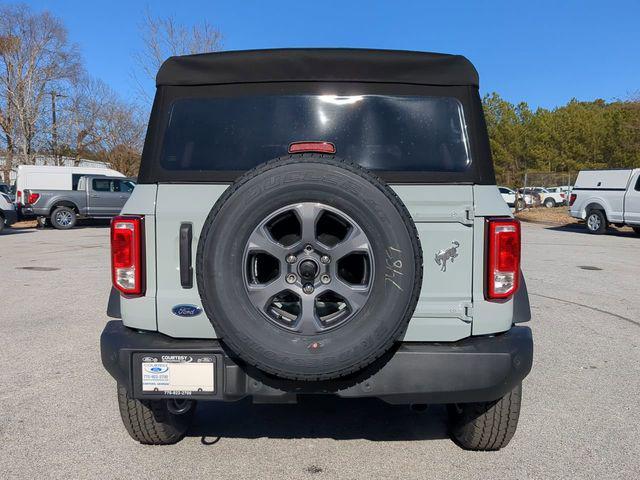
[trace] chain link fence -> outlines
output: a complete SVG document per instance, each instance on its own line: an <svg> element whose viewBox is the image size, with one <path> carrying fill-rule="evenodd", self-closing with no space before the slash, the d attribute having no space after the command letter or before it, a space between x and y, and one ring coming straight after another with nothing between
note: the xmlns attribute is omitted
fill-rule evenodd
<svg viewBox="0 0 640 480"><path fill-rule="evenodd" d="M545 194L537 189L548 189L555 193L561 193L565 195L565 201L567 201L571 190L577 176L578 172L550 172L526 171L523 175L520 185L523 187L517 189L516 201L515 206L517 210L540 207L544 204Z"/></svg>
<svg viewBox="0 0 640 480"><path fill-rule="evenodd" d="M528 171L524 173L523 184L523 188L533 188L540 187L544 188L565 187L571 187L575 181L578 172L542 172Z"/></svg>

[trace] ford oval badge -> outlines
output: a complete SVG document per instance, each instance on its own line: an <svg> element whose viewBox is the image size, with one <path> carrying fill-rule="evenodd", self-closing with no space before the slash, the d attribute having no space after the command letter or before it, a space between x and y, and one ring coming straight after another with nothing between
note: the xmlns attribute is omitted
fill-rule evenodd
<svg viewBox="0 0 640 480"><path fill-rule="evenodd" d="M198 306L185 304L180 304L182 305L177 305L172 308L172 311L175 315L183 317L193 317L198 315L202 313L202 309Z"/></svg>
<svg viewBox="0 0 640 480"><path fill-rule="evenodd" d="M155 374L159 374L166 373L169 369L170 368L166 365L159 365L155 364L157 365L147 366L145 365L144 369L149 373Z"/></svg>

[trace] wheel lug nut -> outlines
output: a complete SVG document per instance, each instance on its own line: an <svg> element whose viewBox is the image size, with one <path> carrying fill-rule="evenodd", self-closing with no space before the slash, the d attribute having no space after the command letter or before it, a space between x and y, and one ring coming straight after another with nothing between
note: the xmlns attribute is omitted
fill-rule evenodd
<svg viewBox="0 0 640 480"><path fill-rule="evenodd" d="M312 245L309 244L305 246L304 249L306 253L309 253L313 252L314 249L313 249Z"/></svg>
<svg viewBox="0 0 640 480"><path fill-rule="evenodd" d="M290 284L292 284L296 282L296 278L297 278L295 274L288 274L286 277L286 282Z"/></svg>
<svg viewBox="0 0 640 480"><path fill-rule="evenodd" d="M326 264L330 263L330 257L327 255L322 255L320 259L321 263Z"/></svg>
<svg viewBox="0 0 640 480"><path fill-rule="evenodd" d="M309 283L308 283L303 286L303 291L305 294L309 294L313 293L314 289L313 285Z"/></svg>
<svg viewBox="0 0 640 480"><path fill-rule="evenodd" d="M287 255L286 260L287 263L292 264L296 262L297 258L295 255L291 254L289 255Z"/></svg>
<svg viewBox="0 0 640 480"><path fill-rule="evenodd" d="M323 274L320 279L321 281L321 283L326 284L330 283L331 279L329 275L327 274Z"/></svg>

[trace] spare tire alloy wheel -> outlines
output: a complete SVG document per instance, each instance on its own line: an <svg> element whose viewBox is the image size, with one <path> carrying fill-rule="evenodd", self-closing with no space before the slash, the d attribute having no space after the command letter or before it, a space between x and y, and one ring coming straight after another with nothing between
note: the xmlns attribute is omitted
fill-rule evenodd
<svg viewBox="0 0 640 480"><path fill-rule="evenodd" d="M267 319L284 328L306 335L313 335L338 326L352 318L365 304L369 296L374 275L374 259L368 238L354 220L335 208L318 203L303 202L278 209L259 224L250 236L244 253L245 277L245 288L254 307L263 313Z"/></svg>
<svg viewBox="0 0 640 480"><path fill-rule="evenodd" d="M404 205L386 184L360 167L336 160L329 156L304 154L277 159L248 172L226 191L213 208L204 225L197 252L197 281L204 308L218 335L233 356L266 372L282 378L313 381L339 378L362 369L386 353L403 334L417 302L422 276L422 255L415 227Z"/></svg>

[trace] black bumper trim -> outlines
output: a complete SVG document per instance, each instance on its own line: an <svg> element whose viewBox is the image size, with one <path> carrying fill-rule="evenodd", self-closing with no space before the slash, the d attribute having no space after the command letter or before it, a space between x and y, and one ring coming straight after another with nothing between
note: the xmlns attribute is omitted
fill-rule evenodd
<svg viewBox="0 0 640 480"><path fill-rule="evenodd" d="M115 287L111 287L111 289L108 301L107 310L107 316L111 318L121 319L121 304L120 299L121 301L120 293Z"/></svg>
<svg viewBox="0 0 640 480"><path fill-rule="evenodd" d="M390 403L459 403L495 400L513 389L530 372L533 356L533 341L529 327L515 326L506 332L492 336L472 337L453 343L402 343L388 361L369 375L361 376L346 385L344 379L334 383L337 389L331 392L330 382L324 382L316 388L304 382L282 386L267 380L250 369L237 364L227 355L218 340L175 339L156 332L140 332L124 326L121 321L109 321L101 335L101 352L103 365L116 381L127 388L135 398L158 398L157 394L152 396L143 394L133 375L134 354L142 352L195 353L208 353L218 357L216 369L216 393L204 398L208 400L234 401L249 395L264 402L277 402L299 393L333 393L342 397L378 397Z"/></svg>
<svg viewBox="0 0 640 480"><path fill-rule="evenodd" d="M9 226L17 222L18 215L16 210L10 209L12 210L3 210L2 213L4 217L5 225Z"/></svg>

